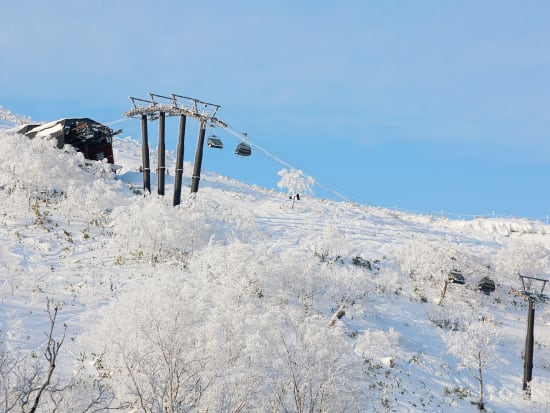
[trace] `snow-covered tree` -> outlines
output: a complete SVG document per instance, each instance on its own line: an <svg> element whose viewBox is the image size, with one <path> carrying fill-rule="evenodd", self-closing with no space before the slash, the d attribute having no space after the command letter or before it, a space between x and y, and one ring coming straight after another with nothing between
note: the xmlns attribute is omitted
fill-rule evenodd
<svg viewBox="0 0 550 413"><path fill-rule="evenodd" d="M398 219L382 208L311 199L298 216L281 213L279 194L209 175L211 185L175 208L170 197L138 196L124 183L140 182L135 171L142 159L138 141L132 158L121 152L129 170L115 179L99 169L81 167L82 155L68 149L60 151L50 142L6 134L0 129L3 150L0 171L1 214L0 241L0 411L28 412L37 399L37 411L82 413L113 411L153 413L355 412L464 411L475 409L464 398L480 389L479 406L489 392L493 411L543 411L549 407L548 340L537 336L539 373L532 383L532 399L522 400L516 380L510 380L509 364L516 364L524 336L524 304L507 292L519 282L517 274L542 276L548 272L547 224L492 228L494 220L462 222L402 213ZM297 171L283 171L281 181L293 196L307 192L313 181ZM48 331L48 317L39 308L47 296L65 305L52 336ZM492 324L477 318L481 312L499 317L506 313L506 329L499 328L504 344L493 354ZM455 267L465 275L465 285L450 285L441 307L435 304L441 286ZM491 296L477 294L477 281L488 273L498 286ZM538 319L550 321L550 311L542 307ZM50 372L52 378L38 398Z"/></svg>
<svg viewBox="0 0 550 413"><path fill-rule="evenodd" d="M304 175L302 171L293 169L289 170L284 168L277 173L281 178L277 185L280 188L287 188L289 195L293 201L292 208L293 208L296 200L299 199L300 193L307 193L311 194L313 192L311 188L315 183L314 177Z"/></svg>
<svg viewBox="0 0 550 413"><path fill-rule="evenodd" d="M0 348L0 404L5 412L17 411L24 413L33 413L39 411L46 406L44 399L50 398L56 393L60 392L62 387L53 377L59 353L65 339L66 325L61 338L55 337L55 332L59 305L52 306L51 301L47 301L47 309L50 325L49 330L46 334L47 339L43 349L43 360L39 359L37 355L33 352L25 357L16 355L4 347Z"/></svg>
<svg viewBox="0 0 550 413"><path fill-rule="evenodd" d="M535 277L548 272L550 265L550 254L548 248L541 244L529 244L520 239L518 240L512 240L506 247L499 251L495 258L495 271L509 279L512 285L519 283L518 274Z"/></svg>
<svg viewBox="0 0 550 413"><path fill-rule="evenodd" d="M493 367L498 360L498 355L496 348L499 341L499 334L492 320L482 317L479 320L473 321L463 330L449 331L444 336L449 352L459 360L458 368L467 369L470 374L478 382L478 399L476 403L480 410L484 410L484 375L486 371Z"/></svg>

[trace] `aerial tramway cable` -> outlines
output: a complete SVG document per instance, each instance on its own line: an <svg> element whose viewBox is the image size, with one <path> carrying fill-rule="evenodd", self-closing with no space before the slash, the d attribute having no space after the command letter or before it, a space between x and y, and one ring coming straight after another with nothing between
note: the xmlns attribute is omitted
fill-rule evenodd
<svg viewBox="0 0 550 413"><path fill-rule="evenodd" d="M207 145L212 148L220 149L223 148L223 143L217 136L212 133L213 126L218 126L225 130L230 134L239 139L240 141L235 151L236 154L242 156L249 156L251 153L251 147L259 151L276 163L291 170L298 170L298 169L271 152L264 148L249 140L246 132L239 132L235 130L227 124L216 118L211 118L209 124L211 133L207 140ZM337 198L343 201L349 201L350 199L342 194L322 184L316 179L314 185L333 195ZM104 124L108 126L117 124L128 120L130 118L126 117L110 122ZM355 194L351 194L358 199L362 198ZM312 176L320 176L312 171Z"/></svg>

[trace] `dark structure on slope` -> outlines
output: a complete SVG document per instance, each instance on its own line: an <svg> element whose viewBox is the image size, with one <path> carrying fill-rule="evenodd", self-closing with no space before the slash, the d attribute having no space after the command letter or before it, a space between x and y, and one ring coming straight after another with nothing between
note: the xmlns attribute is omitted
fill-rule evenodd
<svg viewBox="0 0 550 413"><path fill-rule="evenodd" d="M106 159L108 163L114 164L113 148L112 147L113 136L123 131L120 130L115 132L110 128L95 121L89 118L65 118L59 120L43 124L33 125L24 125L18 129L18 132L32 138L36 137L57 140L57 147L61 149L67 144L75 147L78 151L83 153L85 159L96 161Z"/></svg>
<svg viewBox="0 0 550 413"><path fill-rule="evenodd" d="M495 284L493 280L487 277L484 277L479 281L478 286L478 290L483 293L483 294L488 295L494 291L495 291Z"/></svg>
<svg viewBox="0 0 550 413"><path fill-rule="evenodd" d="M166 169L165 164L165 121L168 116L179 116L180 120L179 125L173 206L179 205L181 200L181 190L183 171L183 163L186 122L187 116L199 121L199 134L196 147L194 168L191 181L191 194L198 191L201 172L206 128L220 127L241 140L234 153L240 156L251 156L251 147L247 140L246 132L239 133L230 128L228 124L216 117L217 112L222 106L197 99L175 94L168 96L150 93L150 99L130 97L133 108L123 114L128 118L137 117L141 118L142 134L143 187L147 192L151 191L148 133L148 120L159 120L158 162L157 175L158 181L157 190L159 195L164 195ZM207 141L208 148L223 149L223 143L218 137L212 134Z"/></svg>

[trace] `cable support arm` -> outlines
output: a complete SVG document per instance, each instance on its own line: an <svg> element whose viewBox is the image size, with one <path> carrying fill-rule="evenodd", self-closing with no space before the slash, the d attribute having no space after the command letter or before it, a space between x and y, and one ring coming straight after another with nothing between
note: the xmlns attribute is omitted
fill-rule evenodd
<svg viewBox="0 0 550 413"><path fill-rule="evenodd" d="M193 102L189 104L193 109L193 111L206 117L215 117L216 113L221 107L221 106L213 103L202 101L198 99L186 96L170 93L177 106L178 98ZM211 114L208 109L210 107L214 109Z"/></svg>
<svg viewBox="0 0 550 413"><path fill-rule="evenodd" d="M219 119L215 117L211 117L207 120L213 125L218 126L222 128L232 135L242 140L247 141L247 133L245 132L239 132L233 129L226 123Z"/></svg>
<svg viewBox="0 0 550 413"><path fill-rule="evenodd" d="M156 105L156 102L153 101L140 98L133 97L129 97L130 101L131 100L135 110L139 108L137 104L136 105L136 101L142 102L154 105Z"/></svg>
<svg viewBox="0 0 550 413"><path fill-rule="evenodd" d="M153 93L149 93L154 101L153 97L155 97L168 100L171 101L174 107L177 107L177 102L176 98L172 95L172 97L165 96Z"/></svg>

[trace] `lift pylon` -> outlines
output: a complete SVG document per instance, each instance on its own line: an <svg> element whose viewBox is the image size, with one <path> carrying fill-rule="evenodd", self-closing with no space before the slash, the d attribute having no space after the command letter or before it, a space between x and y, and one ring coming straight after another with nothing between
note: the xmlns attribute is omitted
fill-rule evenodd
<svg viewBox="0 0 550 413"><path fill-rule="evenodd" d="M148 154L147 120L159 120L159 148L158 191L159 195L164 195L164 174L165 170L164 159L164 123L165 117L174 116L180 116L180 129L178 140L178 158L181 155L177 162L176 169L176 180L174 188L174 205L178 205L181 191L181 172L183 168L183 145L184 133L181 128L185 128L185 118L190 117L199 122L200 127L195 158L194 172L192 177L191 192L198 192L204 144L204 135L207 125L220 127L241 140L235 151L236 155L247 156L251 155L251 148L247 141L247 134L238 132L229 127L227 123L217 118L217 113L222 106L213 103L182 95L172 93L168 96L155 93L149 93L149 99L134 97L129 97L132 103L132 108L123 114L128 118L139 117L142 121L142 155L144 164L142 169L144 174L144 189L150 192ZM224 144L218 137L210 137L207 146L222 149Z"/></svg>

